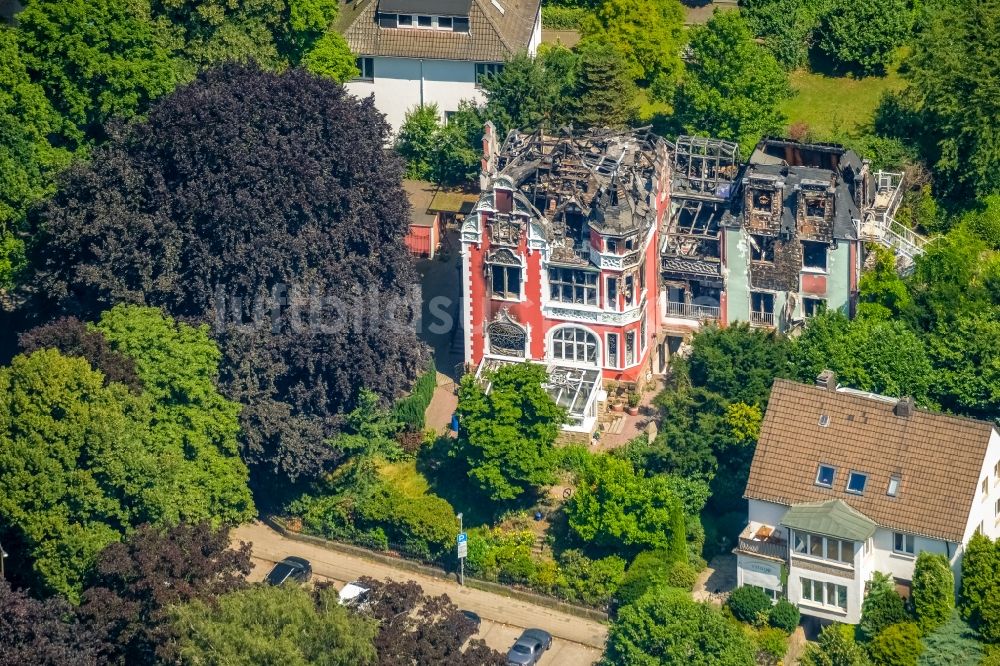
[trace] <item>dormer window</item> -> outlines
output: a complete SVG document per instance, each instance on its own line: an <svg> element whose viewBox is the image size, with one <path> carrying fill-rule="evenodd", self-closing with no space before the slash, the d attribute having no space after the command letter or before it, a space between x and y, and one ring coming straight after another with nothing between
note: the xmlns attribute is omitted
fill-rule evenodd
<svg viewBox="0 0 1000 666"><path fill-rule="evenodd" d="M890 477L888 486L887 491L887 495L891 497L896 497L898 493L901 481L901 477L894 475Z"/></svg>
<svg viewBox="0 0 1000 666"><path fill-rule="evenodd" d="M820 464L818 468L815 484L817 485L829 488L832 488L836 470L833 466Z"/></svg>
<svg viewBox="0 0 1000 666"><path fill-rule="evenodd" d="M754 209L760 211L770 211L771 209L773 193L763 190L753 190L752 197Z"/></svg>
<svg viewBox="0 0 1000 666"><path fill-rule="evenodd" d="M854 494L863 494L867 481L867 475L863 473L852 470L849 475L845 491Z"/></svg>

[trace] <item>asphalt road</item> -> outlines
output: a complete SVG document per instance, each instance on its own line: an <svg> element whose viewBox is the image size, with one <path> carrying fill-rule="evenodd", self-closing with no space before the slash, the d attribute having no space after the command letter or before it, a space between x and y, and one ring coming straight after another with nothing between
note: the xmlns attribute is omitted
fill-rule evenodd
<svg viewBox="0 0 1000 666"><path fill-rule="evenodd" d="M540 666L587 666L599 660L607 634L607 628L604 624L488 592L460 586L454 582L395 568L383 563L354 556L286 538L260 522L241 526L233 532L234 542L245 541L252 543L255 568L249 579L258 581L265 576L271 564L289 555L303 556L310 561L316 578L330 580L342 584L364 576L401 581L413 580L422 586L425 592L432 595L446 594L461 608L476 612L483 620L479 635L489 646L505 654L524 627L542 628L554 636L553 646L539 662Z"/></svg>

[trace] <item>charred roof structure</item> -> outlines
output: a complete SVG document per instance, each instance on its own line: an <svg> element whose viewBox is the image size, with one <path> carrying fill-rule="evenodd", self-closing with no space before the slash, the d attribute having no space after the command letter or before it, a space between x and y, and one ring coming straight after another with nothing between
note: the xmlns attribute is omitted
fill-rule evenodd
<svg viewBox="0 0 1000 666"><path fill-rule="evenodd" d="M512 130L495 156L494 181L499 188L506 182L513 191L512 209L526 211L540 226L546 241L553 245L553 260L570 263L587 263L591 228L603 236L626 238L644 236L656 222L656 213L650 202L658 167L667 160L666 142L644 129L625 131L594 129L582 132L563 131L557 135L547 134L540 130L528 135ZM491 203L502 213L506 202L496 201Z"/></svg>
<svg viewBox="0 0 1000 666"><path fill-rule="evenodd" d="M732 215L732 200L741 167L738 144L722 140L702 137L679 136L672 152L671 208L661 240L661 265L667 296L667 308L670 315L718 317L720 296L723 285L721 254L721 227Z"/></svg>

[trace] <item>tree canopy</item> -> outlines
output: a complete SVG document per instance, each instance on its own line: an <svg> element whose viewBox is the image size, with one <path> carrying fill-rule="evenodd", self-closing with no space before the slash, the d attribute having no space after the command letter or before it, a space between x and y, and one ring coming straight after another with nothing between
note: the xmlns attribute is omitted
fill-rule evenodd
<svg viewBox="0 0 1000 666"><path fill-rule="evenodd" d="M401 394L424 365L425 352L415 335L409 289L415 277L403 240L409 223L399 161L382 149L389 128L370 100L358 101L335 84L295 69L279 75L231 64L208 73L161 101L144 120L96 151L91 164L73 167L58 194L32 217L36 234L33 254L39 295L52 311L92 315L120 301L162 307L172 315L210 324L222 351L219 382L226 396L242 403L243 456L260 478L292 479L319 474L338 458L337 450L323 442L336 432L337 414L351 406L361 385L389 400Z"/></svg>
<svg viewBox="0 0 1000 666"><path fill-rule="evenodd" d="M21 666L27 664L44 664L48 665L77 664L81 666L96 666L106 663L101 655L107 647L94 632L78 621L71 606L64 599L57 597L42 600L34 599L22 591L12 589L7 581L0 578L0 607L3 611L0 615L0 666Z"/></svg>
<svg viewBox="0 0 1000 666"><path fill-rule="evenodd" d="M683 663L693 666L750 666L755 663L753 646L749 638L738 625L707 604L694 602L686 590L658 587L651 590L633 604L621 608L610 629L605 660L613 666L664 666Z"/></svg>
<svg viewBox="0 0 1000 666"><path fill-rule="evenodd" d="M542 366L525 362L501 367L481 379L471 375L463 377L459 390L458 414L460 427L456 453L467 462L469 476L482 492L494 500L515 500L536 487L552 483L554 479L552 472L553 445L566 415L542 387L548 376Z"/></svg>
<svg viewBox="0 0 1000 666"><path fill-rule="evenodd" d="M918 136L908 137L924 147L925 156L936 173L935 188L962 207L991 194L1000 193L1000 142L994 130L996 117L1000 111L1000 3L996 0L931 0L922 4L923 13L919 20L919 29L905 75L911 85L906 98L919 118Z"/></svg>
<svg viewBox="0 0 1000 666"><path fill-rule="evenodd" d="M597 457L578 479L576 491L565 507L570 528L585 542L601 546L638 549L647 548L668 550L673 560L686 559L686 534L683 505L665 475L646 476L634 469L631 461L606 455Z"/></svg>
<svg viewBox="0 0 1000 666"><path fill-rule="evenodd" d="M895 52L908 35L913 23L911 4L905 0L876 0L864 3L856 3L849 0L831 0L820 24L818 46L839 65L866 74L883 74L893 59Z"/></svg>
<svg viewBox="0 0 1000 666"><path fill-rule="evenodd" d="M170 616L177 637L178 663L211 666L363 666L377 664L373 641L377 633L376 623L350 611L339 602L336 589L329 585L313 592L294 583L280 586L256 586L222 595L210 604L197 600L171 608Z"/></svg>
<svg viewBox="0 0 1000 666"><path fill-rule="evenodd" d="M16 357L11 366L0 371L0 481L11 490L0 499L0 515L20 533L41 586L77 599L84 575L99 551L140 523L175 524L183 520L234 523L250 518L255 511L247 484L248 472L237 451L238 405L225 400L212 384L219 352L205 331L175 324L153 308L117 307L103 318L99 327L117 352L133 360L144 390L140 393L107 379L83 358L67 357L52 347Z"/></svg>
<svg viewBox="0 0 1000 666"><path fill-rule="evenodd" d="M228 528L213 529L206 522L195 525L180 525L162 529L143 524L122 543L112 543L99 553L93 570L89 575L78 613L87 628L93 631L105 641L105 657L115 663L154 663L158 660L169 662L174 656L174 642L167 616L170 606L198 599L209 601L218 595L242 588L251 567L249 545L243 543L239 549L231 548Z"/></svg>
<svg viewBox="0 0 1000 666"><path fill-rule="evenodd" d="M777 105L791 94L787 75L770 52L756 44L743 18L736 12L717 12L706 25L692 30L690 45L692 55L674 100L676 121L687 133L708 135L737 142L748 155L762 136L780 129L783 119Z"/></svg>

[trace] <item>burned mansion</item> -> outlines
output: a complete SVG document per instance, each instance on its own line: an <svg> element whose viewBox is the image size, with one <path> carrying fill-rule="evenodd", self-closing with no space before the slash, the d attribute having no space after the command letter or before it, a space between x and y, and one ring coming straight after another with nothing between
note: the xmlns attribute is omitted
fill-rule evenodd
<svg viewBox="0 0 1000 666"><path fill-rule="evenodd" d="M902 268L921 251L923 240L892 220L901 195L901 174L873 172L868 162L843 146L764 138L744 162L735 143L685 135L671 143L643 129L510 133L501 139L489 122L485 128L480 200L461 226L465 365L478 371L498 364L529 360L547 365L553 394L570 412L570 430L593 431L605 381L639 383L665 371L670 356L700 325L747 322L752 326L788 332L826 308L853 314L867 241L893 248Z"/></svg>

